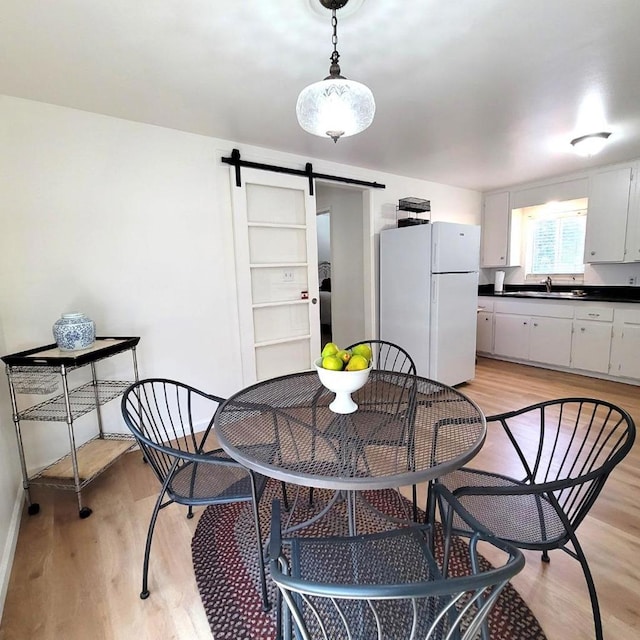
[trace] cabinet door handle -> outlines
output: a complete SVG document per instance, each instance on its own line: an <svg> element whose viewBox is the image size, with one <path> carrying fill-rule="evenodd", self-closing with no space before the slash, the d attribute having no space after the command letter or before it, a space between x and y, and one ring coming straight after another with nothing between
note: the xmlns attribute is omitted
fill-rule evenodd
<svg viewBox="0 0 640 640"><path fill-rule="evenodd" d="M600 314L598 313L589 313L587 314L591 317L600 317Z"/></svg>
<svg viewBox="0 0 640 640"><path fill-rule="evenodd" d="M533 325L535 327L539 326L537 325L539 324L534 322Z"/></svg>
<svg viewBox="0 0 640 640"><path fill-rule="evenodd" d="M585 327L581 327L581 332L585 332Z"/></svg>
<svg viewBox="0 0 640 640"><path fill-rule="evenodd" d="M523 323L523 325L527 325L528 324L525 320Z"/></svg>
<svg viewBox="0 0 640 640"><path fill-rule="evenodd" d="M596 255L596 252L595 251L591 251L590 254L592 256Z"/></svg>

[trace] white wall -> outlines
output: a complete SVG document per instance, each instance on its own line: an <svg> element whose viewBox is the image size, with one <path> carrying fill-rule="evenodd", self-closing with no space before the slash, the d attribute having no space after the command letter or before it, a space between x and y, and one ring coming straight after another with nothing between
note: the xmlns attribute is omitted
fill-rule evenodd
<svg viewBox="0 0 640 640"><path fill-rule="evenodd" d="M95 321L98 335L141 335L138 353L141 376L170 376L227 396L241 385L229 169L220 159L238 145L231 142L0 95L0 119L3 123L0 162L1 223L0 246L0 315L4 325L7 351L12 352L52 342L51 325L62 313L79 309ZM480 223L480 194L474 191L314 160L315 171L386 183L387 189L370 189L367 203L373 213L373 232L395 223L397 200L410 195L432 199L433 218ZM66 429L30 423L26 436L29 467L40 466L66 452ZM300 168L310 159L253 147L240 146L243 159ZM129 356L103 365L120 369L126 378L130 373ZM115 424L108 425L111 430L122 430L116 405L110 404ZM94 418L86 415L86 434L87 438L93 428Z"/></svg>
<svg viewBox="0 0 640 640"><path fill-rule="evenodd" d="M311 159L17 98L0 96L0 326L5 331L1 351L9 353L52 342L51 325L64 312L80 310L95 320L98 335L141 335L138 353L141 376L171 376L226 396L241 385L229 170L219 159L238 146L244 159L301 168ZM375 222L365 246L375 247L375 235L379 229L395 223L395 205L400 197L413 196L431 199L434 218L479 223L481 196L478 192L321 161L313 161L315 171L386 183L387 189L372 189L365 199ZM0 381L0 422L3 440L0 449L0 547L8 535L7 522L15 501L18 472L6 383ZM29 468L41 467L67 451L66 428L62 423L27 423L24 429ZM119 418L117 403L108 404L108 430L124 430ZM102 363L117 374L130 375L129 359ZM80 442L94 430L94 418L86 415L78 425ZM375 277L365 264L364 277Z"/></svg>
<svg viewBox="0 0 640 640"><path fill-rule="evenodd" d="M316 216L318 251L318 262L331 262L330 229L330 213L326 212Z"/></svg>
<svg viewBox="0 0 640 640"><path fill-rule="evenodd" d="M17 449L14 433L14 429L7 385L3 381L0 385L0 617L1 619L17 538L21 513L19 509L18 497L22 495ZM7 353L1 315L0 317L0 354Z"/></svg>

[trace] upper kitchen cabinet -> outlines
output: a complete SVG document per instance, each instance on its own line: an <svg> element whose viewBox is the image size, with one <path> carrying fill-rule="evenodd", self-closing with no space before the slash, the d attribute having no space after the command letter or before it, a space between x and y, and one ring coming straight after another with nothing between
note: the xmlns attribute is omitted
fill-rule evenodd
<svg viewBox="0 0 640 640"><path fill-rule="evenodd" d="M585 252L585 263L625 262L625 252L632 172L631 166L616 169L606 170L593 173L589 179L588 211L586 227Z"/></svg>
<svg viewBox="0 0 640 640"><path fill-rule="evenodd" d="M640 261L640 186L638 178L638 172L640 165L636 165L633 169L632 177L627 228L625 262L629 262Z"/></svg>
<svg viewBox="0 0 640 640"><path fill-rule="evenodd" d="M481 267L500 267L509 266L510 218L511 213L509 199L509 191L486 195L484 199L482 215Z"/></svg>

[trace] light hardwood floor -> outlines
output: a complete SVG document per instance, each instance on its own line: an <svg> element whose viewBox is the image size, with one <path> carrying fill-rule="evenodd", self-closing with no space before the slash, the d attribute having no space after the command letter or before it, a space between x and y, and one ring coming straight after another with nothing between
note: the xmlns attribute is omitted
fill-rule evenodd
<svg viewBox="0 0 640 640"><path fill-rule="evenodd" d="M145 534L158 487L138 452L128 454L84 490L83 498L95 511L89 519L79 520L74 494L41 488L33 492L41 505L40 515L30 517L24 514L0 632L0 640L171 640L199 640L211 637L192 573L190 541L198 519L186 520L184 509L172 504L160 514L151 559L150 583L151 595L147 601L139 600L141 564ZM601 605L606 640L629 640L640 637L640 444L636 443L631 453L613 473L599 499L578 532L594 575ZM552 398L580 395L607 399L627 409L640 426L640 388L626 385L480 358L476 380L459 388L489 414ZM562 552L552 552L550 565L541 564L538 553L527 553L527 566L513 583L537 616L549 640L580 640L594 637L590 604L579 563ZM489 439L481 455L499 455Z"/></svg>

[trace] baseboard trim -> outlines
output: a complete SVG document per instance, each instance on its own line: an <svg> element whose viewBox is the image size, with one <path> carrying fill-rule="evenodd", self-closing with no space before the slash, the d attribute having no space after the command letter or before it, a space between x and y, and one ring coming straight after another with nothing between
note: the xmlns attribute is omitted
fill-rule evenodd
<svg viewBox="0 0 640 640"><path fill-rule="evenodd" d="M19 483L11 519L8 530L6 540L0 561L0 621L2 617L9 584L19 533L21 516L24 503L24 490Z"/></svg>
<svg viewBox="0 0 640 640"><path fill-rule="evenodd" d="M478 351L476 356L490 359L499 360L532 367L545 369L587 377L636 386L640 386L640 379L618 376L575 368L556 365L528 360L524 360L501 355Z"/></svg>

